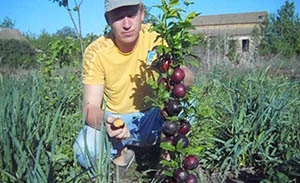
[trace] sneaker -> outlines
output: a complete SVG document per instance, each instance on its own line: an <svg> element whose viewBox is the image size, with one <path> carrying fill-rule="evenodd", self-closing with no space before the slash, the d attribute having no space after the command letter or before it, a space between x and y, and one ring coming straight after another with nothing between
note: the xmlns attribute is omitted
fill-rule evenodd
<svg viewBox="0 0 300 183"><path fill-rule="evenodd" d="M121 167L126 167L126 172L127 170L130 166L134 160L135 159L135 155L134 151L130 149L125 148L121 151L120 156L116 157L118 158L113 159L113 162L116 166Z"/></svg>
<svg viewBox="0 0 300 183"><path fill-rule="evenodd" d="M123 149L118 157L114 159L113 160L114 165L115 165L112 177L114 183L118 181L115 180L119 179L120 183L127 183L131 182L128 180L127 173L128 168L130 167L133 162L135 158L135 154L133 150L125 148L126 149Z"/></svg>

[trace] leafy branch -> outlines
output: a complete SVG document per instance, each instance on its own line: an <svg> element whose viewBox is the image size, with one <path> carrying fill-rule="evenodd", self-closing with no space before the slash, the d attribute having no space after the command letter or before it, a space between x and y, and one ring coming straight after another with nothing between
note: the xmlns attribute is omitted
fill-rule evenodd
<svg viewBox="0 0 300 183"><path fill-rule="evenodd" d="M80 43L81 53L82 57L84 53L84 50L82 34L81 23L81 19L80 8L83 2L83 0L80 0L78 4L78 2L77 0L73 0L74 2L74 6L72 9L70 6L69 0L49 0L51 1L58 4L60 7L64 7L66 9L73 24L75 31ZM77 24L74 17L73 12L76 12L77 14Z"/></svg>
<svg viewBox="0 0 300 183"><path fill-rule="evenodd" d="M195 36L189 32L193 28L192 21L195 17L199 15L199 14L195 12L191 12L186 15L187 12L183 9L178 6L182 3L179 0L162 0L160 5L154 6L161 9L163 14L158 17L157 23L153 26L153 30L160 34L159 35L158 39L161 38L167 42L167 46L159 46L157 51L172 58L175 63L179 65L183 63L186 56L191 54L191 47L196 44L197 40ZM188 0L186 0L183 2L186 8L194 3Z"/></svg>

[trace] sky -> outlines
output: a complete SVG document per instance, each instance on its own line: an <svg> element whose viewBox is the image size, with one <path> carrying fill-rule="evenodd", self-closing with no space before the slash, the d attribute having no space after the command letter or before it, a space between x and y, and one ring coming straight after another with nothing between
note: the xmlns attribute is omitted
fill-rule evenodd
<svg viewBox="0 0 300 183"><path fill-rule="evenodd" d="M23 33L26 33L38 36L43 30L51 34L61 29L65 26L73 27L73 25L66 9L59 7L57 3L53 3L52 0L0 0L0 23L7 17L14 21L15 25L14 28L19 30ZM204 15L250 12L263 11L267 11L269 14L274 13L276 14L280 7L285 4L285 0L193 0L194 4L187 9L188 12L194 11ZM83 35L90 34L98 35L102 34L106 24L104 17L104 0L83 0L81 7L81 22ZM152 6L160 4L161 0L143 0L143 3L148 7L153 7L150 11L151 14L156 15L160 14L160 10ZM300 14L300 0L290 0L290 2L294 2L296 7L296 13ZM73 2L73 0L69 0L69 2Z"/></svg>

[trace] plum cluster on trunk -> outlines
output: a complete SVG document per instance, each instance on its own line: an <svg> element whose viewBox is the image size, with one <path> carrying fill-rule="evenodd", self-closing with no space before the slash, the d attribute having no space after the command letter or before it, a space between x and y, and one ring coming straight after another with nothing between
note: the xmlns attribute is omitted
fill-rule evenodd
<svg viewBox="0 0 300 183"><path fill-rule="evenodd" d="M184 110L185 105L182 104L187 94L188 88L184 84L185 73L183 69L177 64L173 64L173 60L169 58L165 58L160 60L158 66L158 70L160 71L161 75L157 81L159 85L163 85L165 90L169 93L170 96L168 100L165 102L163 110L163 117L166 119L162 127L163 138L162 138L161 142L166 142L175 147L179 145L183 148L188 147L190 142L187 136L188 132L190 132L191 125L189 121L180 117L180 113ZM181 158L184 161L179 162L179 168L176 168L173 173L173 177L171 177L172 182L194 183L198 182L197 176L196 176L190 172L198 167L199 163L198 158L194 155L185 155L185 157ZM178 120L174 120L174 116L178 116Z"/></svg>

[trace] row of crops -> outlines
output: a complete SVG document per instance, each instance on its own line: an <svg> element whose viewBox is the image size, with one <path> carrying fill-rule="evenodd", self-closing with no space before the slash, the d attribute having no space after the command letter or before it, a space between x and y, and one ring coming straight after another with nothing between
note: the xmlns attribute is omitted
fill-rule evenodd
<svg viewBox="0 0 300 183"><path fill-rule="evenodd" d="M203 76L199 75L195 84L190 91L196 100L193 108L195 118L188 136L190 140L190 145L186 151L190 154L196 154L200 164L195 173L200 181L222 181L226 179L252 180L270 182L286 182L299 179L300 165L300 83L296 80L292 81L288 77L280 76L271 76L269 68L261 71L232 72L217 68L213 73ZM80 182L89 180L88 174L81 169L75 160L72 150L72 146L82 124L81 107L81 73L76 69L68 67L58 71L51 77L33 72L29 74L17 76L0 75L0 144L1 148L0 157L0 182Z"/></svg>

